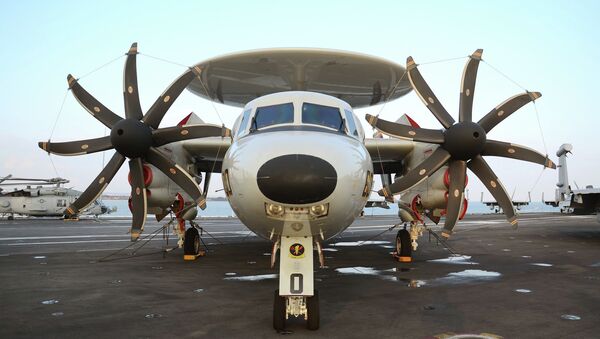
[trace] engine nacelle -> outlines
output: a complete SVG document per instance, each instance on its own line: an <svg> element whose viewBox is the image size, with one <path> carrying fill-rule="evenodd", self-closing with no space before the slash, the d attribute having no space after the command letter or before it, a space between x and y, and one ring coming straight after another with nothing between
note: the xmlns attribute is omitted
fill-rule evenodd
<svg viewBox="0 0 600 339"><path fill-rule="evenodd" d="M171 206L176 213L177 202L181 200L182 204L188 204L193 203L191 197L184 192L181 188L167 177L162 171L150 164L143 164L144 181L147 189L147 205L149 214L163 215ZM187 170L192 177L196 177L197 181L201 181L201 177L197 174L192 161L185 150L180 143L174 143L160 148L162 152L183 168ZM192 211L196 214L195 208L191 208L185 212L186 217L191 217ZM131 184L131 174L128 178Z"/></svg>

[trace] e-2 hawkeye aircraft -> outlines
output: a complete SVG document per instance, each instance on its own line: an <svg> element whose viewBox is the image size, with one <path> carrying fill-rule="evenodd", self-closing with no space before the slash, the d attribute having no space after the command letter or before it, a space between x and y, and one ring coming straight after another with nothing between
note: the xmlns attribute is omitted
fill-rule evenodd
<svg viewBox="0 0 600 339"><path fill-rule="evenodd" d="M250 230L273 243L272 260L274 265L279 250L279 286L274 295L273 324L276 329L282 329L288 316L305 317L309 329L319 328L319 302L313 274L315 250L323 266L322 244L344 230L360 215L371 193L374 175L383 175L385 186L378 192L389 199L402 192L410 202L420 187L428 187L429 195L421 195L414 207L401 201L403 221L409 222L416 235L422 215L445 209L444 235L450 235L462 211L467 167L477 175L502 207L510 224L517 225L516 215L509 195L482 156L497 156L528 161L554 168L548 157L523 146L487 139L487 133L522 106L540 97L538 92L526 92L507 99L476 122L471 115L476 76L483 50L478 50L469 57L461 80L459 118L456 122L439 101L421 75L415 61L409 56L406 67L379 58L348 52L317 49L271 49L237 53L204 61L189 68L167 88L144 115L139 100L136 70L137 44L133 44L126 55L123 88L125 119L116 114L88 93L73 76L68 75L68 84L74 96L89 113L111 130L110 136L70 142L40 142L39 146L47 152L64 155L76 155L116 149L111 160L79 198L65 210L67 216L82 210L103 191L125 160L129 159L132 214L131 239L136 240L142 231L148 212L161 218L169 211L175 211L181 219L190 221L190 227L182 233L185 257L192 258L199 252L199 235L193 219L204 204L211 173L220 173L227 198L234 212ZM353 110L400 98L413 89L444 128L426 129L409 124L390 122L367 114L367 120L375 128L392 138L368 138ZM243 107L231 131L223 126L205 124L195 115L188 116L178 126L159 128L159 124L171 105L185 88L199 96L228 105ZM401 230L400 252L410 247L409 231ZM198 188L203 179L204 190Z"/></svg>
<svg viewBox="0 0 600 339"><path fill-rule="evenodd" d="M61 178L40 179L36 178L19 178L9 175L0 179L0 186L25 186L24 188L16 188L11 191L5 191L0 187L0 215L7 216L8 220L14 219L14 215L18 215L38 217L59 217L64 215L64 211L66 207L76 201L81 192L61 186L69 182L68 180ZM82 209L81 214L92 215L96 217L114 211L97 200L93 200L85 209Z"/></svg>

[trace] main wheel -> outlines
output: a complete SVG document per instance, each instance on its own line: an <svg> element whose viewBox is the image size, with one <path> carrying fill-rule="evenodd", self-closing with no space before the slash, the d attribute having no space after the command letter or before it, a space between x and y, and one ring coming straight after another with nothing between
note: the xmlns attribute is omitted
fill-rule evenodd
<svg viewBox="0 0 600 339"><path fill-rule="evenodd" d="M319 328L320 324L319 300L318 290L314 290L314 295L311 297L307 297L307 311L308 315L307 320L307 328L310 330L316 330Z"/></svg>
<svg viewBox="0 0 600 339"><path fill-rule="evenodd" d="M184 255L193 255L195 256L199 254L200 250L200 237L198 231L194 226L185 231L184 240Z"/></svg>
<svg viewBox="0 0 600 339"><path fill-rule="evenodd" d="M273 326L275 330L280 331L284 330L285 326L286 306L286 298L279 296L279 290L277 289L274 293L273 319Z"/></svg>
<svg viewBox="0 0 600 339"><path fill-rule="evenodd" d="M397 254L399 261L404 262L409 262L413 259L411 258L412 252L412 247L411 243L410 234L406 229L403 229L398 231L396 239L396 248Z"/></svg>

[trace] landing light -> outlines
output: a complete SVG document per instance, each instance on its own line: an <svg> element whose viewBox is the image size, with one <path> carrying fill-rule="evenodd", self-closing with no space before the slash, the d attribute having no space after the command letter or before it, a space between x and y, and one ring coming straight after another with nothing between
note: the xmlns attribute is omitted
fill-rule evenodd
<svg viewBox="0 0 600 339"><path fill-rule="evenodd" d="M265 202L265 212L267 216L272 218L279 219L284 219L288 216L294 216L297 218L302 215L309 215L309 219L314 219L328 216L329 208L329 203L316 205L305 207L285 207L281 205Z"/></svg>
<svg viewBox="0 0 600 339"><path fill-rule="evenodd" d="M283 215L285 210L283 206L274 204L267 203L265 204L266 214L269 216L279 216Z"/></svg>
<svg viewBox="0 0 600 339"><path fill-rule="evenodd" d="M324 216L327 215L328 211L328 204L323 204L319 205L315 205L310 207L310 214L315 216L318 217Z"/></svg>

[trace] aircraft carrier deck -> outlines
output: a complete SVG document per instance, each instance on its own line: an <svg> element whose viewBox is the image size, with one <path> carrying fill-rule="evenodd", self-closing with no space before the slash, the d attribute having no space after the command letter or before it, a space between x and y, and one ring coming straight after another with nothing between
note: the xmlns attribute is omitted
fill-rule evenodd
<svg viewBox="0 0 600 339"><path fill-rule="evenodd" d="M315 276L321 299L321 329L315 332L305 329L303 321L288 321L287 332L277 333L272 328L273 291L277 288L276 270L270 268L270 243L253 235L236 219L206 219L199 222L214 238L204 235L208 248L208 255L191 262L183 262L181 249L165 253L162 248L175 246L174 236L166 244L160 231L149 243L139 242L134 247L142 246L132 257L133 247L117 252L129 244L129 220L111 220L68 222L46 219L0 220L0 338L47 338L140 337L181 338L196 337L219 338L267 338L287 334L295 337L376 338L600 338L600 225L594 216L569 216L557 214L526 214L520 216L520 229L514 232L501 215L469 216L457 225L456 232L448 244L459 256L451 257L449 250L425 234L412 263L397 263L390 254L396 231L378 235L397 221L394 217L367 217L357 220L349 229L325 245L326 268L317 269ZM159 223L151 222L146 226L145 236L160 228Z"/></svg>

